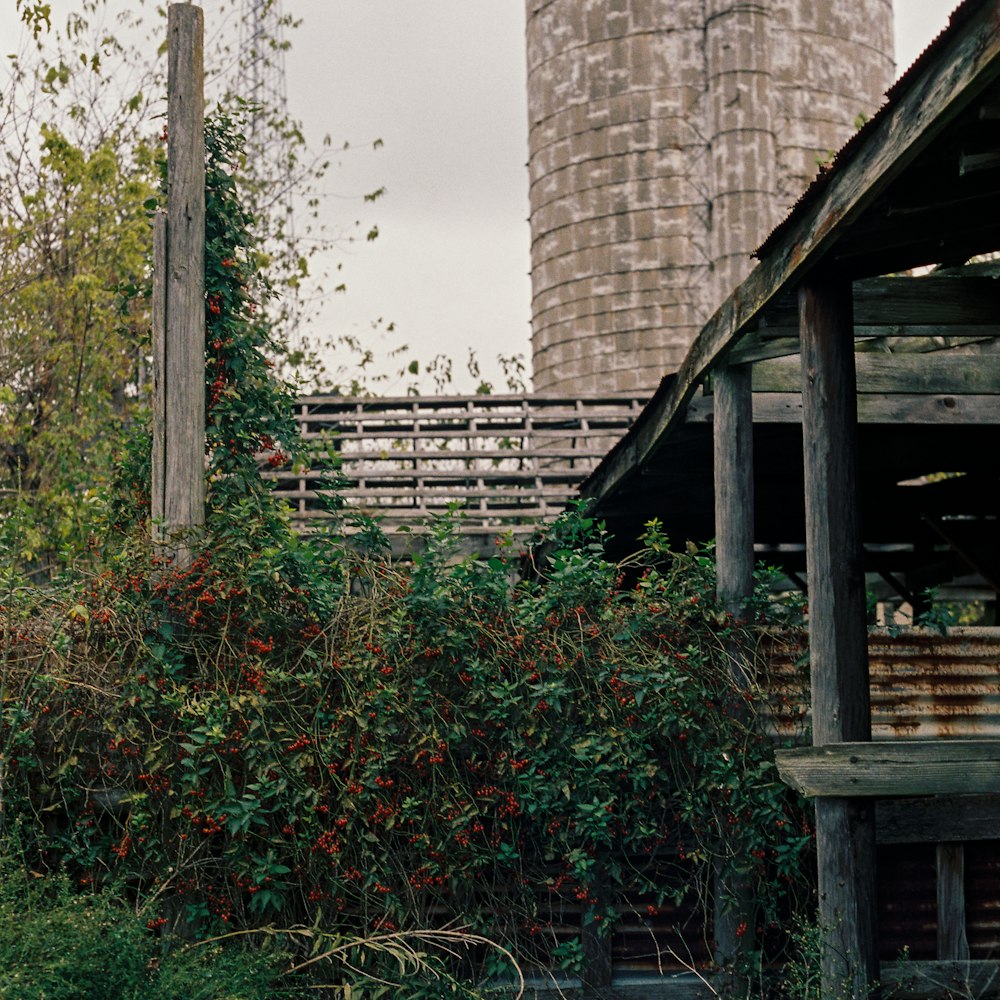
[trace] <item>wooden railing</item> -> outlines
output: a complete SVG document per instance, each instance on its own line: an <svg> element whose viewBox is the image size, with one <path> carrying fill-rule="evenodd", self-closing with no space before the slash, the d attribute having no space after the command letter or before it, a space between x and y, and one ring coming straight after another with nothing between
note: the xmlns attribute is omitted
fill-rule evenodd
<svg viewBox="0 0 1000 1000"><path fill-rule="evenodd" d="M304 397L296 407L303 435L313 457L308 471L274 471L266 474L276 481L276 493L289 502L298 529L310 531L330 517L328 500L332 482L347 508L379 518L389 535L420 533L427 519L457 506L464 512L460 532L483 542L507 531L521 537L531 534L538 521L552 519L576 496L577 486L632 423L646 401L639 396L615 394L582 397L527 395L376 398L364 399L329 396Z"/></svg>

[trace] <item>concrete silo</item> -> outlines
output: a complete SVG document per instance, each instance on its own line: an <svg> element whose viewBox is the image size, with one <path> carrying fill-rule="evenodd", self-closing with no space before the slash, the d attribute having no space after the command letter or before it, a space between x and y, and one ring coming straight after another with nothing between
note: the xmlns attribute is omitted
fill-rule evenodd
<svg viewBox="0 0 1000 1000"><path fill-rule="evenodd" d="M677 366L700 327L750 268L749 256L816 173L817 162L846 141L859 115L873 113L892 78L892 0L527 0L527 35L534 373L537 391L652 390L664 372Z"/></svg>

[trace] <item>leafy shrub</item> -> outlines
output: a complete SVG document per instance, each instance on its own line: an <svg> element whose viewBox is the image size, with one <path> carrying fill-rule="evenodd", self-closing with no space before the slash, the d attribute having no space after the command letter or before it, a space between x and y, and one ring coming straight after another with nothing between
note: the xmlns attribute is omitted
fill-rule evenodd
<svg viewBox="0 0 1000 1000"><path fill-rule="evenodd" d="M77 892L64 875L44 876L18 868L8 856L0 889L0 998L7 1000L166 1000L267 1000L278 995L279 955L235 946L194 948L181 943L166 952L126 900L112 892ZM292 995L283 989L280 996Z"/></svg>
<svg viewBox="0 0 1000 1000"><path fill-rule="evenodd" d="M192 939L280 926L297 964L342 983L404 979L406 997L452 995L460 988L450 974L510 976L510 958L576 970L583 948L560 927L562 911L583 912L588 933L608 934L623 894L640 892L657 905L707 891L712 875L754 890L758 925L780 919L811 842L798 803L778 779L761 722L754 647L767 623L763 596L742 622L716 609L711 551L673 551L656 523L649 525L639 553L620 565L606 560L602 527L581 507L565 514L527 559L502 540L491 560L460 557L457 515L437 521L411 565L394 564L375 524L351 541L335 535L298 538L260 473L259 458L275 466L304 460L290 413L292 394L266 363L272 343L254 308L267 286L226 166L239 151L224 125L207 130L209 202L206 260L209 518L190 565L174 565L149 547L144 448L136 445L121 471L100 574L32 595L11 577L0 615L3 657L0 729L0 789L6 814L21 816L26 863L39 872L62 866L89 897L58 897L51 911L77 923L80 953L93 946L93 927L114 927L115 954L150 955L143 929L113 918L108 885L126 886L153 926L175 921ZM159 983L174 996L200 988L198 956L212 954L208 944L160 965ZM257 975L227 951L211 959L212 975ZM124 997L147 959L120 966ZM431 957L440 944L455 960ZM57 954L41 962L61 970Z"/></svg>

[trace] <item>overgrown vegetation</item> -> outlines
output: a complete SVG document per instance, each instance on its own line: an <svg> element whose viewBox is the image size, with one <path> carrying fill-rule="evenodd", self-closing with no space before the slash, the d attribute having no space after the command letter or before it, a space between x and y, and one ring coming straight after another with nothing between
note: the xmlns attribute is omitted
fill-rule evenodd
<svg viewBox="0 0 1000 1000"><path fill-rule="evenodd" d="M12 872L1 918L35 929L23 939L37 967L63 976L45 927L72 943L80 977L112 949L125 956L117 995L174 996L199 976L214 937L254 943L261 965L212 958L212 969L235 978L212 995L262 997L297 988L276 970L356 988L354 995L477 995L477 984L516 980L515 965L582 971L585 937L610 934L623 899L648 911L695 894L707 907L712 875L752 889L756 909L743 931L762 944L793 907L811 837L800 808L777 778L764 728L754 650L772 614L764 588L741 622L715 608L712 553L694 548L674 553L657 524L649 524L640 553L618 566L605 559L601 527L582 509L571 511L526 555L502 540L489 561L459 556L455 516L436 523L412 565L394 564L376 524L351 535L296 536L261 475L261 466L305 462L291 415L292 392L268 363L274 345L259 304L269 292L232 173L240 149L223 117L207 130L206 383L210 519L189 566L173 566L149 544L147 435L138 432L118 460L118 477L92 504L90 565L40 590L28 580L15 516L0 529L11 558L3 565L0 829ZM85 981L0 982L9 996L88 996ZM23 945L0 934L0 967Z"/></svg>

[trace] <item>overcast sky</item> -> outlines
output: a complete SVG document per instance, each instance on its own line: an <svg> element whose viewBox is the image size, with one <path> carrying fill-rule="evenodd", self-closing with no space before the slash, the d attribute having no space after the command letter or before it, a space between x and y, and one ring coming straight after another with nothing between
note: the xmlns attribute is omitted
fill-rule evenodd
<svg viewBox="0 0 1000 1000"><path fill-rule="evenodd" d="M524 0L283 0L286 12L302 18L302 26L287 35L292 44L286 64L289 110L303 121L308 138L317 147L328 133L336 150L349 141L352 151L334 156L335 164L322 184L322 212L331 232L361 235L358 243L341 243L326 257L348 289L320 303L315 330L327 335L351 332L371 341L370 324L379 319L396 324L396 334L375 339L378 354L404 342L424 364L439 352L454 357L460 369L469 347L477 351L486 373L502 388L495 361L496 354L529 353L530 298L524 28ZM906 68L948 20L949 0L895 0L897 65ZM0 30L5 52L16 49L14 0L0 0ZM208 33L219 30L218 0L204 0ZM54 22L77 5L71 0L52 0ZM375 204L365 204L363 194L384 186L388 194ZM379 227L379 239L369 244L363 236L373 224ZM453 390L469 388L468 379L455 382ZM371 149L375 138L384 142L378 152Z"/></svg>
<svg viewBox="0 0 1000 1000"><path fill-rule="evenodd" d="M348 292L329 301L320 312L322 328L363 332L379 316L396 323L398 334L424 362L439 350L461 360L471 345L491 373L497 352L530 354L529 232L527 222L527 129L523 0L296 0L283 0L303 18L286 65L289 105L315 139L327 133L365 148L376 136L385 142L378 152L357 151L342 157L324 184L330 223L377 222L379 239L332 256L342 263ZM897 65L905 69L946 23L951 4L944 0L896 0ZM359 202L363 192L385 185L387 197L372 207Z"/></svg>

